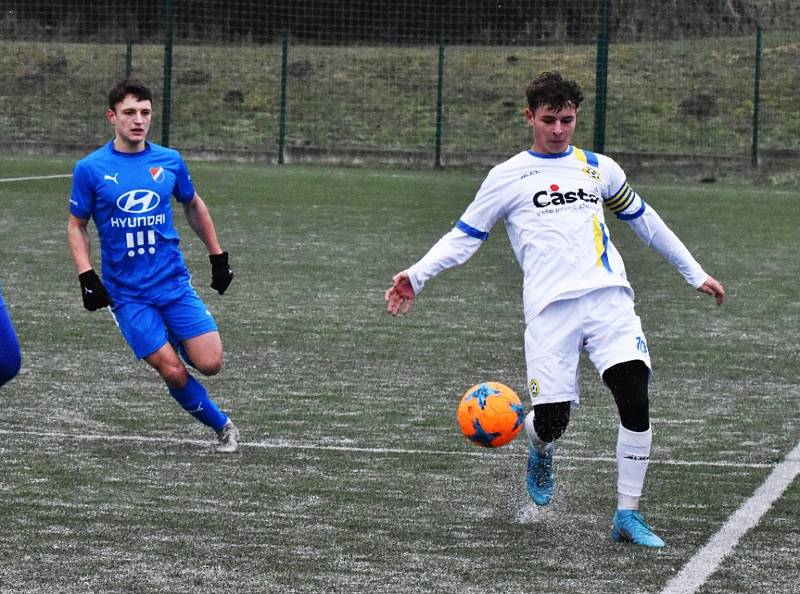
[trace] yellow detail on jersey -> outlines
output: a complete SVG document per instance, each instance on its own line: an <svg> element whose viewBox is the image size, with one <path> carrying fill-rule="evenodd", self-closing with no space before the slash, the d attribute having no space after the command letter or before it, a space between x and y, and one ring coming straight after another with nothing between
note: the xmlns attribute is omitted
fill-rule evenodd
<svg viewBox="0 0 800 594"><path fill-rule="evenodd" d="M596 265L601 267L601 255L604 250L604 245L602 229L601 230L599 219L595 214L592 219L594 230L593 228L594 243L597 256L597 260Z"/></svg>
<svg viewBox="0 0 800 594"><path fill-rule="evenodd" d="M604 224L601 223L597 215L593 215L594 237L594 241L597 257L596 266L603 267L611 273L611 269L607 251L608 237L606 233Z"/></svg>
<svg viewBox="0 0 800 594"><path fill-rule="evenodd" d="M612 212L617 213L624 211L634 200L636 195L634 191L627 182L626 182L619 191L605 202L605 204Z"/></svg>
<svg viewBox="0 0 800 594"><path fill-rule="evenodd" d="M587 157L585 153L582 149L575 147L573 152L574 152L575 157L579 160L585 163L587 162Z"/></svg>

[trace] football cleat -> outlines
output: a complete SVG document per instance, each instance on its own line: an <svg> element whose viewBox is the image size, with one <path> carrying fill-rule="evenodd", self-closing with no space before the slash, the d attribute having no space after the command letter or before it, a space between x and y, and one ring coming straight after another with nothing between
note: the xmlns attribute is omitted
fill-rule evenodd
<svg viewBox="0 0 800 594"><path fill-rule="evenodd" d="M611 534L612 539L617 542L624 543L631 543L642 546L653 548L660 548L665 546L665 542L653 532L650 526L646 523L642 514L636 510L617 510L614 516Z"/></svg>
<svg viewBox="0 0 800 594"><path fill-rule="evenodd" d="M237 451L239 447L239 431L230 419L229 419L220 431L217 432L217 442L213 447L213 451L216 453L233 453Z"/></svg>
<svg viewBox="0 0 800 594"><path fill-rule="evenodd" d="M529 457L527 471L527 486L529 495L535 504L539 506L544 506L549 504L553 494L554 489L553 468L553 459L554 443L549 443L544 453L537 451L533 446L529 446Z"/></svg>

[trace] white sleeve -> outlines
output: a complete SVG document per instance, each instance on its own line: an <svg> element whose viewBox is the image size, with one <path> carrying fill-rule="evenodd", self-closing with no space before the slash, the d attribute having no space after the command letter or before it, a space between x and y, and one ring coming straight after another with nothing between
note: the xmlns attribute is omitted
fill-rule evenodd
<svg viewBox="0 0 800 594"><path fill-rule="evenodd" d="M444 270L464 263L476 252L482 243L482 239L467 234L458 228L454 228L440 239L428 252L424 257L406 271L415 294L419 293L423 288L427 280L435 276Z"/></svg>
<svg viewBox="0 0 800 594"><path fill-rule="evenodd" d="M700 287L708 278L702 267L693 257L689 251L676 235L672 232L652 207L641 200L641 209L636 217L624 219L642 240L674 266L681 274L689 284L696 288Z"/></svg>
<svg viewBox="0 0 800 594"><path fill-rule="evenodd" d="M423 288L427 280L435 276L444 270L464 263L476 252L483 242L488 239L489 232L497 220L503 216L506 201L504 197L508 194L507 183L515 177L509 175L502 166L497 166L488 174L477 193L475 199L470 203L453 229L442 237L428 252L423 258L407 270L414 293L418 294Z"/></svg>
<svg viewBox="0 0 800 594"><path fill-rule="evenodd" d="M696 288L702 285L708 277L700 265L681 241L668 227L653 208L645 202L627 182L624 172L618 164L609 157L601 156L601 158L608 195L604 195L604 203L619 219L628 223L645 244L652 248L676 268L689 284Z"/></svg>

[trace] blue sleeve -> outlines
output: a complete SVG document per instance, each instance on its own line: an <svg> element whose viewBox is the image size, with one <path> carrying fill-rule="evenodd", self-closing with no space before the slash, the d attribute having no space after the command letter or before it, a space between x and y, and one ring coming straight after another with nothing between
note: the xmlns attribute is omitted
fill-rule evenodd
<svg viewBox="0 0 800 594"><path fill-rule="evenodd" d="M93 210L95 194L94 191L94 185L91 178L91 170L83 164L79 162L74 169L72 181L72 189L70 199L70 213L75 216L82 219L89 219Z"/></svg>
<svg viewBox="0 0 800 594"><path fill-rule="evenodd" d="M176 176L175 187L173 193L179 202L190 202L194 197L195 191L188 168L182 158L178 156L178 162L175 174Z"/></svg>

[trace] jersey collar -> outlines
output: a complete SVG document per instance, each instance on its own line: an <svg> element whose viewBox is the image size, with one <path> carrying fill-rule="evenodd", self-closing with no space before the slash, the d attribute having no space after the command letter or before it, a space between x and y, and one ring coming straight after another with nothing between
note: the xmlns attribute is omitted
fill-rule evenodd
<svg viewBox="0 0 800 594"><path fill-rule="evenodd" d="M571 145L569 145L566 151L558 154L547 154L539 153L532 150L534 149L529 149L527 152L531 155L538 158L549 159L553 159L562 158L570 155L573 153L574 147Z"/></svg>
<svg viewBox="0 0 800 594"><path fill-rule="evenodd" d="M114 139L112 138L107 145L110 151L115 155L130 158L141 156L147 154L151 151L151 144L149 141L145 141L145 149L142 151L134 153L121 152L116 150L114 146Z"/></svg>

